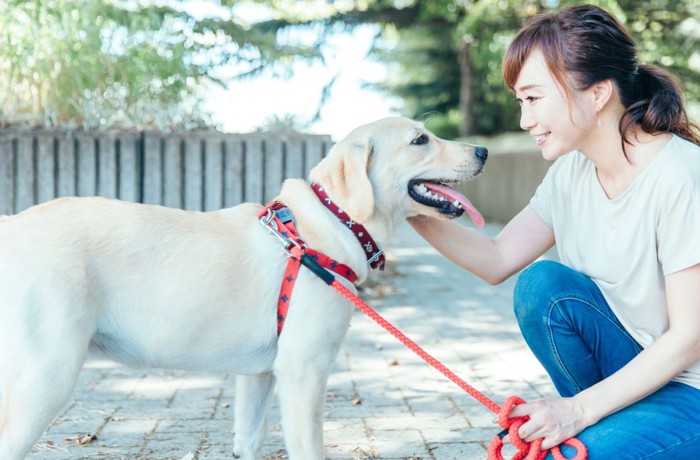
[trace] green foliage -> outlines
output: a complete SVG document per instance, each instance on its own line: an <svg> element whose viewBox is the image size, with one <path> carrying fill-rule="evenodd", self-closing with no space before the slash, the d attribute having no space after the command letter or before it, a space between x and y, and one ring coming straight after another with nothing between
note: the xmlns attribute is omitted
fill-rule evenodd
<svg viewBox="0 0 700 460"><path fill-rule="evenodd" d="M700 101L700 0L653 0L641 2L634 0L618 0L620 10L624 12L623 19L639 45L639 58L641 62L660 65L678 76L684 85L690 100Z"/></svg>
<svg viewBox="0 0 700 460"><path fill-rule="evenodd" d="M447 137L457 132L461 134L492 134L517 128L518 114L513 98L503 84L500 72L502 58L505 48L519 26L527 19L539 11L536 2L493 0L468 1L437 0L417 3L414 21L392 27L393 39L380 42L377 54L380 58L395 63L395 70L381 88L404 101L404 111L407 116L416 118L426 113L438 112L441 121L431 128L439 135ZM474 123L466 128L462 110L468 110ZM469 91L470 97L465 101L463 91ZM432 114L429 120L436 120Z"/></svg>
<svg viewBox="0 0 700 460"><path fill-rule="evenodd" d="M440 113L434 112L425 114L416 118L425 124L426 128L441 137L447 139L455 139L460 137L459 127L462 119L462 115L457 109L453 109L445 113Z"/></svg>
<svg viewBox="0 0 700 460"><path fill-rule="evenodd" d="M453 100L459 96L459 68L453 46L444 47L445 43L450 44L452 39L450 30L440 25L408 27L401 31L400 37L395 46L389 51L378 50L377 55L384 59L396 62L397 68L379 88L401 98L404 103L404 110L409 117L417 118L426 113L436 112L444 115L451 107Z"/></svg>
<svg viewBox="0 0 700 460"><path fill-rule="evenodd" d="M308 46L284 46L277 41L278 26L266 22L257 28L236 19L232 12L238 1L223 2L214 15L202 16L187 2L156 2L149 0L6 0L0 4L0 84L4 90L0 98L0 124L17 123L36 125L92 128L149 126L194 128L210 124L207 114L200 109L203 88L219 81L221 67L234 62L243 65L246 75L253 75L272 64L300 55L306 58L318 57L318 51ZM209 6L215 9L215 2L208 2Z"/></svg>
<svg viewBox="0 0 700 460"><path fill-rule="evenodd" d="M392 64L393 72L380 88L403 99L405 116L417 117L430 112L429 120L438 127L438 134L445 136L459 128L460 135L491 134L518 129L519 111L512 95L504 86L501 75L501 64L506 47L519 28L535 14L578 1L536 0L376 0L341 16L348 22L373 22L383 26L382 40L378 41L376 57ZM622 20L638 42L640 61L660 64L681 78L687 91L687 99L691 102L700 100L700 15L700 0L590 0L589 3L606 8ZM455 110L463 116L455 116Z"/></svg>
<svg viewBox="0 0 700 460"><path fill-rule="evenodd" d="M501 63L504 51L518 28L537 13L573 2L569 0L319 0L301 2L290 0L205 0L196 3L189 0L5 0L0 3L0 119L0 124L16 123L91 127L198 127L212 123L200 108L203 91L210 85L234 78L254 77L265 71L288 73L294 60L322 59L320 51L328 34L369 23L381 26L373 57L387 63L393 71L379 89L403 99L405 116L424 119L441 136L491 134L518 129L519 110L502 82ZM662 65L680 77L685 86L688 101L695 102L700 114L700 0L589 0L619 16L639 43L640 61ZM237 15L241 6L264 8L265 20L248 24ZM242 70L233 75L224 71L233 62ZM194 7L208 5L207 14ZM282 119L269 122L275 125L286 123Z"/></svg>
<svg viewBox="0 0 700 460"><path fill-rule="evenodd" d="M481 0L471 9L455 27L454 35L464 46L469 48L469 67L474 77L470 83L473 96L470 108L474 116L473 126L462 128L461 135L472 134L490 135L519 129L519 109L514 101L514 97L504 84L501 73L501 65L506 48L521 25L541 11L539 3L535 1L495 0Z"/></svg>
<svg viewBox="0 0 700 460"><path fill-rule="evenodd" d="M284 114L279 114L268 117L260 130L267 132L272 132L293 133L304 132L305 129L308 128L309 122L304 120L293 114L286 113Z"/></svg>
<svg viewBox="0 0 700 460"><path fill-rule="evenodd" d="M96 126L103 125L119 125L131 119L135 124L161 121L152 116L165 116L165 124L175 121L175 114L182 111L171 109L194 95L194 85L201 75L197 68L183 59L186 52L186 39L174 29L168 30L171 20L164 12L152 11L147 14L136 14L104 2L90 1L85 3L62 0L9 1L0 7L0 53L3 63L0 76L5 92L0 106L3 121L23 121L31 124Z"/></svg>

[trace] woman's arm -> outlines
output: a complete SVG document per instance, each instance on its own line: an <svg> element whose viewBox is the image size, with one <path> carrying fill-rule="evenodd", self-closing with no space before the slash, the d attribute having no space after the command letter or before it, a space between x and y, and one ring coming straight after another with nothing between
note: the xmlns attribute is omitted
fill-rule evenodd
<svg viewBox="0 0 700 460"><path fill-rule="evenodd" d="M499 284L532 262L555 244L553 230L543 222L531 207L527 206L503 228L497 237L493 239L478 233L455 222L420 216L409 218L408 221L418 233L444 256L461 267L475 274L491 284Z"/></svg>
<svg viewBox="0 0 700 460"><path fill-rule="evenodd" d="M529 415L531 420L519 427L519 435L528 442L544 436L542 448L547 449L573 436L604 417L632 404L657 390L700 358L700 282L700 264L665 277L666 297L669 315L669 330L616 373L571 398L557 398L550 400L542 400L517 406L511 412L511 416Z"/></svg>

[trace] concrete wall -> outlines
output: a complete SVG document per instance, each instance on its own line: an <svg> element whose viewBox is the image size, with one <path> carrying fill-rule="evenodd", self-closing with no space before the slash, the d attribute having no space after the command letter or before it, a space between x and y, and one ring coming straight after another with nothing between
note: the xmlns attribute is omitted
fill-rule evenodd
<svg viewBox="0 0 700 460"><path fill-rule="evenodd" d="M541 155L539 149L535 150L530 147L524 147L520 149L512 149L500 151L490 151L484 173L466 184L460 189L472 202L482 214L487 222L506 223L528 204L537 187L543 178L547 170L552 163L544 160Z"/></svg>

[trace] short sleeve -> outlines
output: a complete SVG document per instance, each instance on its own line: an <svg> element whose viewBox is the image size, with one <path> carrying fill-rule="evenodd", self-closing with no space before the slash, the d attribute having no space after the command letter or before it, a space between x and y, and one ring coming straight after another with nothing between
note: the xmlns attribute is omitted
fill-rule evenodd
<svg viewBox="0 0 700 460"><path fill-rule="evenodd" d="M549 169L539 186L538 186L534 195L531 199L529 205L547 225L551 228L553 227L552 212L552 192L555 188L553 183L557 164L556 161Z"/></svg>
<svg viewBox="0 0 700 460"><path fill-rule="evenodd" d="M662 204L660 208L657 229L657 243L658 259L665 276L700 263L700 239L697 234L700 227L700 175L688 174L692 171L684 171L675 183L673 190L660 196Z"/></svg>

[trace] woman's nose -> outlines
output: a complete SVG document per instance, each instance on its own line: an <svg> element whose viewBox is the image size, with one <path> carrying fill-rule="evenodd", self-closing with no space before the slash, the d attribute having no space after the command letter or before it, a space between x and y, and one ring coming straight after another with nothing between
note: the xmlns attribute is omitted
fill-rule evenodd
<svg viewBox="0 0 700 460"><path fill-rule="evenodd" d="M520 125L521 129L528 131L536 125L536 122L530 113L525 110L521 110Z"/></svg>

